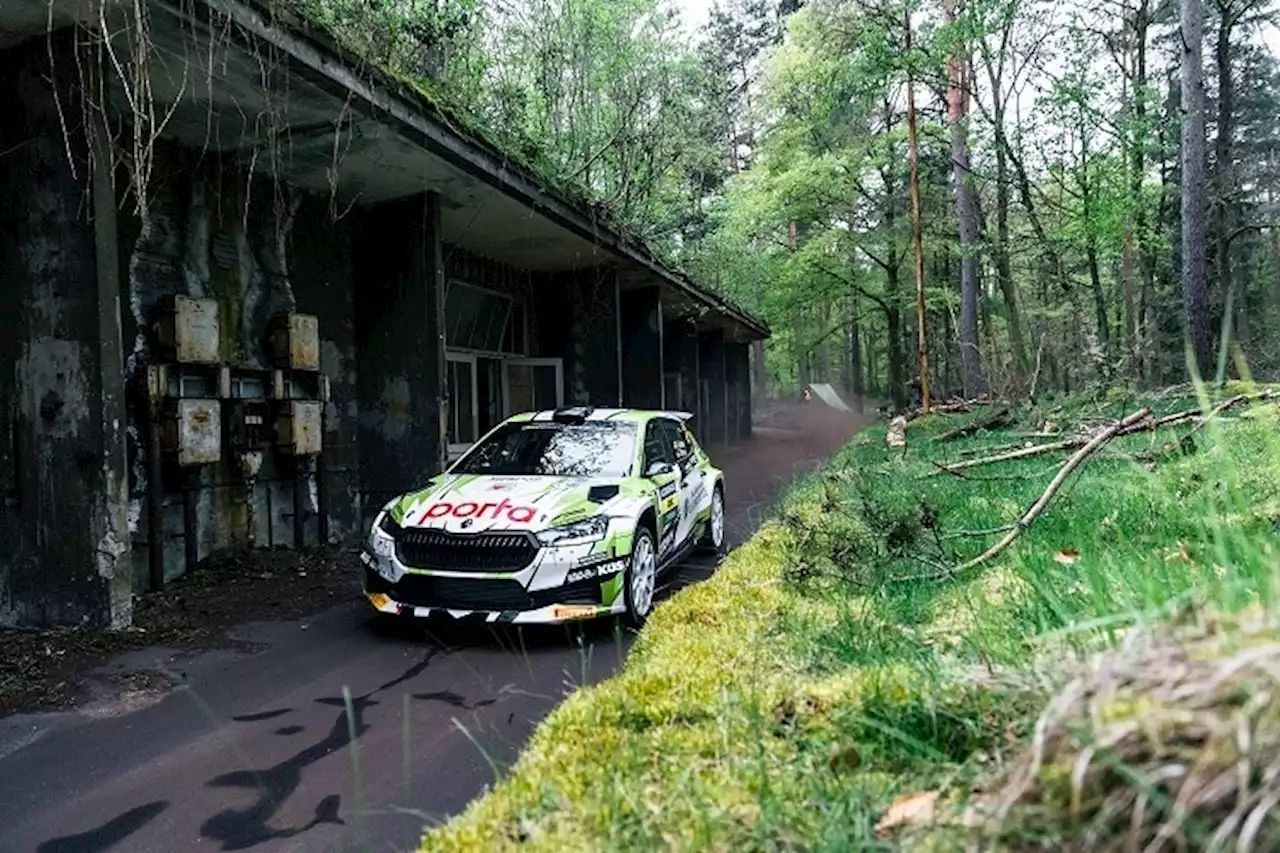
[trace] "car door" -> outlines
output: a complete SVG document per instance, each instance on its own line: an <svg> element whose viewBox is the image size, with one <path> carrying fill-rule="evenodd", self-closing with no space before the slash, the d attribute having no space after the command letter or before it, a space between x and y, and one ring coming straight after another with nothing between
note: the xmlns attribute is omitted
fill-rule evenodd
<svg viewBox="0 0 1280 853"><path fill-rule="evenodd" d="M659 422L671 448L674 461L679 473L679 516L676 537L677 545L686 544L692 535L702 495L706 491L705 474L697 463L693 447L682 424L670 418L662 418Z"/></svg>
<svg viewBox="0 0 1280 853"><path fill-rule="evenodd" d="M666 559L679 541L678 534L680 515L680 469L676 464L669 437L658 419L653 419L646 426L644 445L644 472L654 485L657 491L658 537L658 558L660 562ZM665 463L667 469L650 477L657 463Z"/></svg>

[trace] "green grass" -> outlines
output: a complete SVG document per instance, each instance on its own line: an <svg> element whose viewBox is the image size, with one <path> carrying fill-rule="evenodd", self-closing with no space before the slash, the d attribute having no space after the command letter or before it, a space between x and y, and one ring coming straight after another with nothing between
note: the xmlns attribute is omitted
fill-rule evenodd
<svg viewBox="0 0 1280 853"><path fill-rule="evenodd" d="M1275 405L1235 409L1199 433L1195 452L1159 454L1153 467L1140 458L1189 428L1118 439L1079 469L1046 510L1007 551L965 575L937 577L940 566L955 565L985 549L998 535L957 535L1009 524L1041 494L1066 453L967 468L963 478L938 472L937 465L1009 444L1046 418L1061 428L1116 419L1146 403L1160 414L1197 405L1187 397L1139 399L1115 392L1048 411L1021 411L1015 427L945 443L932 438L974 416L928 417L911 424L907 453L885 448L883 428L868 430L787 498L780 512L708 581L685 590L657 610L618 676L573 695L543 723L510 775L460 817L425 837L423 850L526 849L896 849L895 839L878 837L874 825L896 795L934 789L954 803L1022 751L1037 715L1071 656L1105 648L1125 630L1194 598L1228 611L1272 599L1280 518L1280 439ZM1054 559L1069 551L1079 552L1075 562Z"/></svg>

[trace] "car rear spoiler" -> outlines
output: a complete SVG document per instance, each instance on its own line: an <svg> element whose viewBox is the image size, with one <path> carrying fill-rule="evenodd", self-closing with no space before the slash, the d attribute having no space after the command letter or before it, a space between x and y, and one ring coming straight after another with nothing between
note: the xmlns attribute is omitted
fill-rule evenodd
<svg viewBox="0 0 1280 853"><path fill-rule="evenodd" d="M677 419L683 422L687 421L693 418L694 416L693 412L681 411L667 411L663 413Z"/></svg>

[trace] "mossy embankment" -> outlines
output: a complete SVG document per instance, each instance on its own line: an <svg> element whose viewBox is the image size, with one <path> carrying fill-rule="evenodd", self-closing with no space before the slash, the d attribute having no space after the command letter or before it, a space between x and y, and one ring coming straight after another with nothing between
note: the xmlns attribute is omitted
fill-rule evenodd
<svg viewBox="0 0 1280 853"><path fill-rule="evenodd" d="M1153 410L1145 424L1187 408L1210 410L1221 398L1114 393L1056 406L1016 407L990 429L942 440L942 434L991 416L992 408L920 418L907 426L907 447L887 447L883 426L866 431L785 499L775 516L708 581L683 591L657 609L617 677L574 694L542 724L511 773L467 812L425 836L423 850L878 849L960 849L973 843L1000 849L1121 849L1120 833L1134 830L1145 843L1162 831L1202 850L1214 837L1268 839L1264 811L1277 781L1276 716L1263 701L1280 666L1268 610L1275 584L1280 524L1280 420L1272 399L1243 400L1207 421L1198 417L1113 438L1091 453L1006 549L967 570L955 571L1009 532L1083 442L1141 407ZM1067 446L1011 459L978 462L1041 443ZM1213 789L1213 798L1182 789L1185 780ZM1245 629L1229 614L1250 613Z"/></svg>

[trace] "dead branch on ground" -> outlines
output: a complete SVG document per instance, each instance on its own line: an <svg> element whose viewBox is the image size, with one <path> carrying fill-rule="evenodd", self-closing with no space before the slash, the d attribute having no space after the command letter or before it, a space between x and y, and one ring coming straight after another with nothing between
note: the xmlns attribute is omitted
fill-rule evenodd
<svg viewBox="0 0 1280 853"><path fill-rule="evenodd" d="M1207 414L1198 408L1178 412L1126 426L1118 435L1122 436L1174 426L1184 423L1199 421L1192 435L1209 421L1231 408L1244 402L1275 399L1278 393L1270 390L1251 394L1240 394L1222 402ZM976 459L960 461L939 466L948 473L978 466L1024 458L1045 453L1074 449L1085 445L1091 440L1083 435L1055 442L1035 445ZM1173 443L1174 447L1182 445L1186 439Z"/></svg>
<svg viewBox="0 0 1280 853"><path fill-rule="evenodd" d="M1012 424L1012 416L1009 407L1003 407L987 417L976 420L967 425L950 430L936 437L934 441L943 442L969 436L980 431L998 429Z"/></svg>
<svg viewBox="0 0 1280 853"><path fill-rule="evenodd" d="M986 396L965 400L953 400L949 402L932 404L927 414L935 415L961 414L972 412L975 407L990 405L996 401ZM908 423L917 419L926 414L920 407L907 410L904 414Z"/></svg>
<svg viewBox="0 0 1280 853"><path fill-rule="evenodd" d="M1074 470L1101 447L1116 437L1149 419L1151 412L1149 408L1143 407L1098 433L1074 453L1061 467L1056 475L1042 494L1018 520L1007 528L1008 532L996 543L977 556L954 567L946 567L930 579L939 580L967 572L1000 554L1014 542L1042 513ZM913 579L929 579L915 575Z"/></svg>

